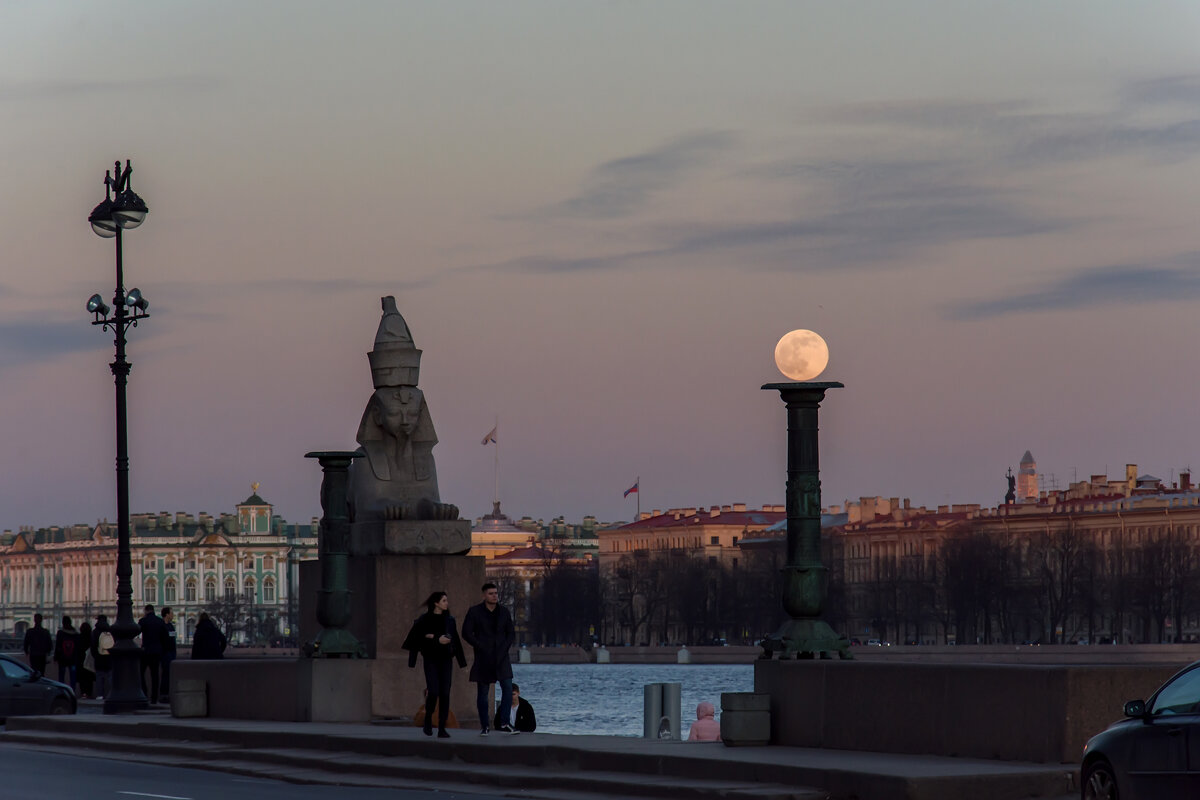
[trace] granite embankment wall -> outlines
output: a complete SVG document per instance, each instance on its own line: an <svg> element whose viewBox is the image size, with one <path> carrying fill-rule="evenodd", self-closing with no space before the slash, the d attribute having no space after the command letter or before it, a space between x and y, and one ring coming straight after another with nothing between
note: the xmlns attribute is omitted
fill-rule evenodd
<svg viewBox="0 0 1200 800"><path fill-rule="evenodd" d="M915 663L1048 664L1062 665L1111 664L1186 664L1200 659L1200 644L1154 644L1150 645L1097 645L1091 646L1057 645L1030 646L1008 645L851 647L855 660L872 662ZM693 664L748 664L756 661L761 651L757 646L697 646L687 648ZM679 647L607 647L611 663L677 663ZM550 664L595 663L597 650L572 646L528 648L532 664ZM225 655L232 658L297 657L300 652L295 648L252 648L230 647ZM511 661L518 663L520 656L520 649L514 648ZM180 650L180 657L186 658L189 647Z"/></svg>

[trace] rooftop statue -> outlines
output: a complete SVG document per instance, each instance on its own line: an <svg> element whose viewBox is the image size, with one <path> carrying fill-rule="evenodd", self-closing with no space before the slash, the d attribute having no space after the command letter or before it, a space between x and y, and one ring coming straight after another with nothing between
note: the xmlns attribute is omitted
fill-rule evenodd
<svg viewBox="0 0 1200 800"><path fill-rule="evenodd" d="M350 468L348 504L351 522L382 520L458 520L459 511L455 505L441 503L432 448L437 444L437 438L423 392L417 388L421 351L415 348L409 328L397 309L394 296L381 298L383 312L369 359L375 389L365 408L356 438L365 457L355 461Z"/></svg>

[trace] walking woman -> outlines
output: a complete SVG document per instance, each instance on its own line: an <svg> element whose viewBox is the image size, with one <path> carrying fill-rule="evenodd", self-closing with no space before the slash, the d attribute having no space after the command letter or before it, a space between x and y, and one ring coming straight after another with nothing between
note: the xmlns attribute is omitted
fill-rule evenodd
<svg viewBox="0 0 1200 800"><path fill-rule="evenodd" d="M426 612L415 621L402 647L409 651L409 667L415 667L418 653L422 654L426 686L425 716L423 730L426 736L432 736L432 719L435 706L439 714L438 738L449 738L446 728L449 713L450 693L452 678L453 660L457 660L460 667L466 667L466 660L454 618L448 613L449 599L444 591L435 591L425 600Z"/></svg>

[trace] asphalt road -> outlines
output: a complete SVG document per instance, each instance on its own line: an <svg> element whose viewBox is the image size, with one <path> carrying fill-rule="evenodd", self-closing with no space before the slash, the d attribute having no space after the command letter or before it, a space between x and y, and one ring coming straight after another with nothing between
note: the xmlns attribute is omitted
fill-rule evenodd
<svg viewBox="0 0 1200 800"><path fill-rule="evenodd" d="M499 796L418 790L379 789L323 785L301 785L200 770L50 753L5 744L0 750L0 794L5 800L192 800L327 800L332 796L342 800L499 800Z"/></svg>

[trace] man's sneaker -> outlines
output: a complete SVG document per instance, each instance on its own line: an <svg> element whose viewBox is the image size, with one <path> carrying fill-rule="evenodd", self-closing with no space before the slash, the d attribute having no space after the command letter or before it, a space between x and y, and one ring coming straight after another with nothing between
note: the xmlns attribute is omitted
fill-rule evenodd
<svg viewBox="0 0 1200 800"><path fill-rule="evenodd" d="M519 731L515 730L510 726L505 724L498 727L497 730L501 732L512 734L519 734Z"/></svg>
<svg viewBox="0 0 1200 800"><path fill-rule="evenodd" d="M480 731L480 736L488 736L489 734L489 728L485 727Z"/></svg>

